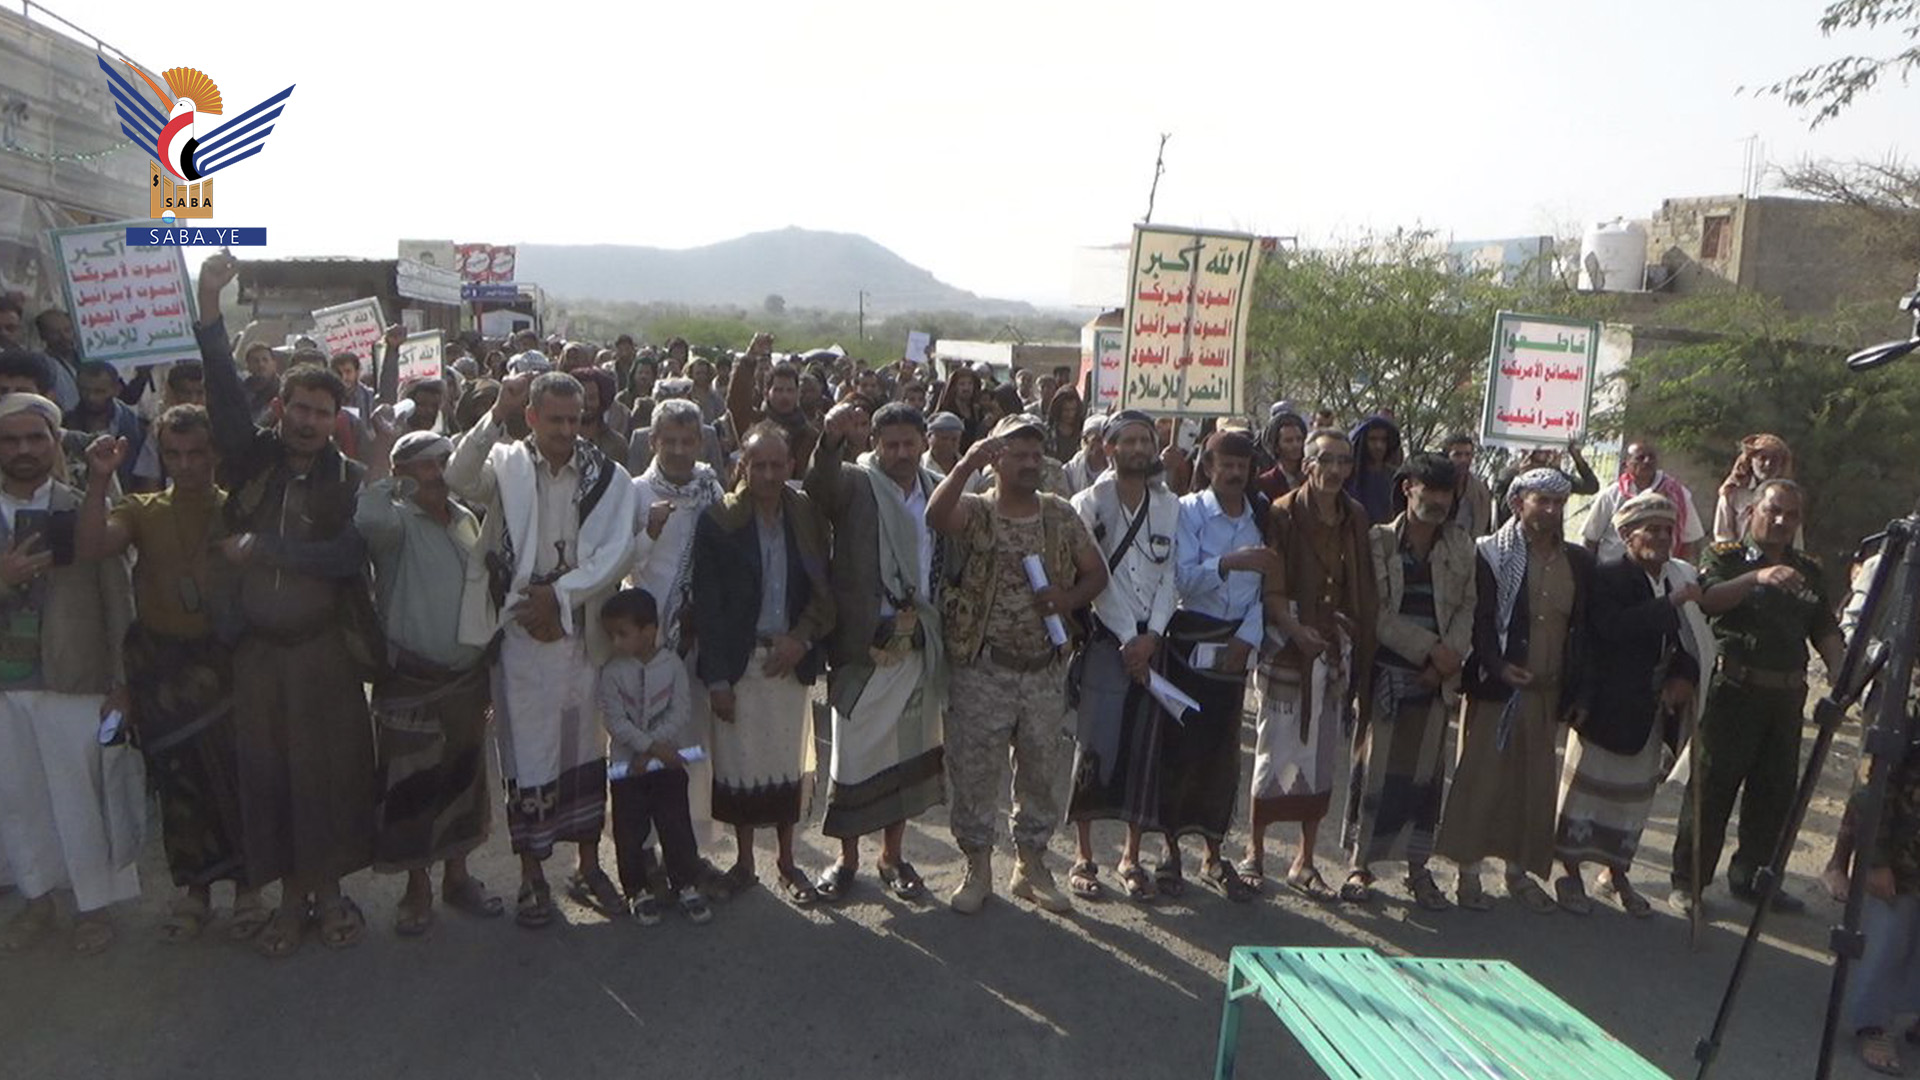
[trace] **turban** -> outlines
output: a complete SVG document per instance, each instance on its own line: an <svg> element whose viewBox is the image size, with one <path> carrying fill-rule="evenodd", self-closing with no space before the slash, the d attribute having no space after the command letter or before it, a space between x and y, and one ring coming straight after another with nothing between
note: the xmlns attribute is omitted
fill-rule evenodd
<svg viewBox="0 0 1920 1080"><path fill-rule="evenodd" d="M453 454L453 444L446 436L428 431L412 431L401 437L394 445L390 454L391 464L395 466L418 460L443 459Z"/></svg>
<svg viewBox="0 0 1920 1080"><path fill-rule="evenodd" d="M0 420L24 412L29 412L41 417L56 435L60 432L63 416L62 411L56 403L38 394L16 392L0 397Z"/></svg>
<svg viewBox="0 0 1920 1080"><path fill-rule="evenodd" d="M1082 420L1081 433L1083 439L1089 435L1103 435L1109 419L1108 414L1101 412L1096 412L1088 415Z"/></svg>
<svg viewBox="0 0 1920 1080"><path fill-rule="evenodd" d="M1110 444L1118 440L1120 436L1127 428L1138 425L1146 427L1150 435L1154 437L1157 445L1157 435L1153 418L1143 411L1135 409L1127 409L1113 415L1106 420L1103 430L1104 441Z"/></svg>
<svg viewBox="0 0 1920 1080"><path fill-rule="evenodd" d="M1649 491L1636 495L1619 506L1612 518L1612 523L1617 532L1623 537L1633 529L1649 522L1664 521L1671 524L1677 521L1677 510L1673 502L1657 492Z"/></svg>
<svg viewBox="0 0 1920 1080"><path fill-rule="evenodd" d="M527 373L538 374L553 370L554 366L546 355L536 350L528 350L513 357L508 364L508 374L520 374Z"/></svg>
<svg viewBox="0 0 1920 1080"><path fill-rule="evenodd" d="M1512 481L1508 495L1509 500L1516 500L1530 492L1566 497L1571 494L1572 484L1570 479L1557 468L1535 468L1522 473Z"/></svg>
<svg viewBox="0 0 1920 1080"><path fill-rule="evenodd" d="M965 423L958 415L951 412L937 412L928 421L928 433L950 432L961 433L965 431Z"/></svg>
<svg viewBox="0 0 1920 1080"><path fill-rule="evenodd" d="M691 398L694 383L691 378L680 376L662 378L656 381L653 395L656 399L683 398Z"/></svg>

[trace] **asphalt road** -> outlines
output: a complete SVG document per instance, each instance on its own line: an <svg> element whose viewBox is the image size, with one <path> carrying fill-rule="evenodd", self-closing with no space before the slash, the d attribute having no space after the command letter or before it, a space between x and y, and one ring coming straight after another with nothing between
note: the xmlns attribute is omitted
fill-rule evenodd
<svg viewBox="0 0 1920 1080"><path fill-rule="evenodd" d="M548 1078L615 1076L765 1077L800 1072L868 1077L1210 1076L1226 953L1234 944L1363 945L1412 955L1509 958L1672 1075L1692 1077L1692 1045L1709 1027L1749 912L1717 887L1708 894L1717 918L1702 952L1689 952L1686 924L1659 903L1655 919L1636 922L1606 903L1590 918L1530 915L1502 898L1491 913L1418 911L1395 879L1371 908L1324 906L1270 889L1255 903L1236 906L1201 888L1147 907L1112 899L1057 918L998 895L977 918L958 917L937 901L914 906L883 896L869 874L843 906L797 910L763 887L718 906L712 923L696 928L673 912L656 928L606 918L562 900L563 921L539 932L444 912L425 939L400 940L390 930L403 879L359 874L347 886L371 919L366 942L338 952L310 943L294 958L273 963L224 938L224 920L188 946L156 941L169 890L156 843L142 865L147 897L118 916L120 939L103 957L77 959L57 937L20 956L0 957L0 1076L300 1080L307 1077ZM1839 915L1815 883L1853 763L1850 731L1814 808L1789 887L1812 903L1808 916L1773 918L1715 1074L1727 1078L1811 1076L1828 977L1824 928ZM1318 1075L1278 1022L1251 1010L1242 1035L1241 1076ZM907 853L942 897L962 873L938 811L911 827ZM1637 878L1652 898L1662 899L1679 791L1663 789ZM511 892L515 867L501 835L483 847L475 868L497 891ZM812 869L826 865L831 849L813 829L805 841ZM1111 868L1119 827L1095 829ZM1334 828L1327 829L1322 866L1335 882ZM1835 1076L1868 1076L1847 1050ZM1071 842L1055 838L1056 871L1063 875ZM549 876L561 881L571 857L557 855ZM4 897L0 918L17 910L18 897Z"/></svg>

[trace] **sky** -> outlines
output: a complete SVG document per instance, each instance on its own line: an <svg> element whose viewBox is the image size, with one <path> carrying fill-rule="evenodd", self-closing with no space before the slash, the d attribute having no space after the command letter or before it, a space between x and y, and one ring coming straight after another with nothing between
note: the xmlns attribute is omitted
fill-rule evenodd
<svg viewBox="0 0 1920 1080"><path fill-rule="evenodd" d="M52 9L153 69L196 66L218 81L232 114L293 82L297 88L264 153L224 174L217 224L269 226L270 255L393 256L397 239L694 246L788 225L865 234L949 283L984 295L1056 304L1068 302L1076 248L1124 242L1145 210L1159 135L1170 132L1153 221L1333 241L1397 227L1429 227L1462 240L1578 231L1596 221L1651 215L1663 198L1740 192L1749 136L1774 164L1910 154L1920 87L1888 83L1819 130L1778 100L1739 92L1846 52L1892 53L1901 39L1889 32L1821 38L1818 0L1617 0L1609 5L1381 0L1373 4L1165 3L976 0L959 6L866 2L676 4L360 2L267 6L204 0L174 10L141 0L48 0Z"/></svg>

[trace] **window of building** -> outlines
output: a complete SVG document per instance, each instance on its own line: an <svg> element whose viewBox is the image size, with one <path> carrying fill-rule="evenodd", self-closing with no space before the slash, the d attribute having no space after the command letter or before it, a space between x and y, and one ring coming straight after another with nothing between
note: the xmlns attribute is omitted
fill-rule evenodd
<svg viewBox="0 0 1920 1080"><path fill-rule="evenodd" d="M1702 260L1723 260L1731 257L1733 236L1731 215L1723 214L1707 215L1703 221L1701 256Z"/></svg>

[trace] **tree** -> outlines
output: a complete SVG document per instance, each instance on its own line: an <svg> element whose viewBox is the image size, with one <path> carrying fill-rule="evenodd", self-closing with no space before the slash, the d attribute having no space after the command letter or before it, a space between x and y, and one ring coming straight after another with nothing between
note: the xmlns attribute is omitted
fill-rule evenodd
<svg viewBox="0 0 1920 1080"><path fill-rule="evenodd" d="M1665 451L1729 466L1741 437L1767 431L1783 437L1793 449L1797 480L1808 488L1806 527L1808 549L1824 558L1831 574L1840 574L1859 539L1913 508L1920 484L1912 463L1920 458L1920 379L1896 366L1862 374L1850 372L1843 363L1847 348L1822 343L1856 339L1863 327L1834 320L1816 322L1788 317L1776 302L1748 293L1730 293L1685 301L1663 313L1663 321L1693 329L1690 342L1636 356L1625 371L1627 410L1633 430L1655 433ZM1700 512L1711 514L1716 492L1697 491Z"/></svg>
<svg viewBox="0 0 1920 1080"><path fill-rule="evenodd" d="M1866 255L1920 264L1920 169L1891 156L1883 161L1806 161L1780 171L1784 188L1860 210L1862 225L1857 234Z"/></svg>
<svg viewBox="0 0 1920 1080"><path fill-rule="evenodd" d="M1433 446L1451 430L1475 428L1481 405L1493 317L1502 307L1528 308L1524 289L1499 284L1492 276L1461 271L1427 232L1402 230L1357 248L1279 252L1265 258L1257 276L1247 339L1252 373L1280 398L1292 398L1305 410L1322 406L1351 419L1390 409L1408 447Z"/></svg>
<svg viewBox="0 0 1920 1080"><path fill-rule="evenodd" d="M780 294L774 293L767 296L763 303L763 309L769 315L777 317L783 315L786 309L786 302Z"/></svg>
<svg viewBox="0 0 1920 1080"><path fill-rule="evenodd" d="M1778 97L1796 107L1817 107L1810 125L1816 127L1839 114L1860 95L1871 90L1886 74L1905 78L1920 66L1920 0L1835 0L1826 6L1819 23L1823 36L1832 36L1837 30L1894 30L1909 43L1906 48L1884 56L1847 55L1814 67L1760 89L1760 93Z"/></svg>

